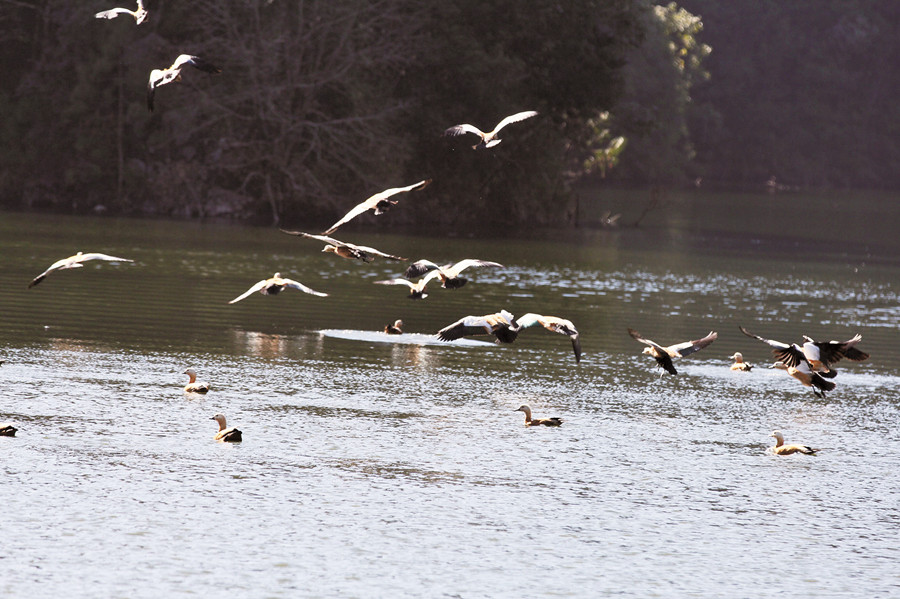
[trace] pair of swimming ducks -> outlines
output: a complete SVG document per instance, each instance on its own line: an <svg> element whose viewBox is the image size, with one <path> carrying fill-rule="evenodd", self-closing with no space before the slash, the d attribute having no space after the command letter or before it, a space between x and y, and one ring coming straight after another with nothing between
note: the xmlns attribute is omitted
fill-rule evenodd
<svg viewBox="0 0 900 599"><path fill-rule="evenodd" d="M214 438L216 441L229 442L242 442L242 433L239 429L227 426L226 418L222 413L218 413L209 419L217 421L219 428ZM184 388L185 393L192 393L205 394L209 391L210 387L209 383L197 380L197 374L194 369L188 368L184 372L190 379L188 383Z"/></svg>

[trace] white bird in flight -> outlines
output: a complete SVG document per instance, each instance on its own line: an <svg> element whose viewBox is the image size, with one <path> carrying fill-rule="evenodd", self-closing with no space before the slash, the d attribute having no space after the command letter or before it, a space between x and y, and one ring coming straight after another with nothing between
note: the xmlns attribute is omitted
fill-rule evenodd
<svg viewBox="0 0 900 599"><path fill-rule="evenodd" d="M366 200L356 206L327 230L323 232L323 235L329 235L336 231L339 227L368 210L374 210L374 214L379 215L385 212L393 206L397 204L399 200L389 200L391 196L401 193L424 188L431 182L431 179L427 179L405 187L387 189L370 197Z"/></svg>
<svg viewBox="0 0 900 599"><path fill-rule="evenodd" d="M259 292L264 295L276 295L286 288L291 288L299 290L305 293L323 297L329 294L316 291L296 281L281 277L280 273L275 273L273 277L258 282L243 294L228 302L229 304L233 304L246 298L254 293Z"/></svg>
<svg viewBox="0 0 900 599"><path fill-rule="evenodd" d="M121 262L133 262L133 260L121 258L100 253L91 253L85 254L80 251L76 254L64 259L59 260L51 265L48 269L36 277L28 284L28 289L38 284L47 276L51 273L59 270L83 267L83 262L91 260L99 260Z"/></svg>
<svg viewBox="0 0 900 599"><path fill-rule="evenodd" d="M137 0L137 11L132 11L125 8L115 8L97 13L96 13L95 17L101 19L111 19L115 18L120 14L130 14L135 20L137 25L139 25L147 19L148 13L145 9L141 0Z"/></svg>
<svg viewBox="0 0 900 599"><path fill-rule="evenodd" d="M437 271L430 271L423 277L419 281L415 283L403 278L398 278L386 280L375 281L374 284L387 285L404 285L410 288L408 299L422 299L427 298L426 287L429 282L439 276Z"/></svg>
<svg viewBox="0 0 900 599"><path fill-rule="evenodd" d="M324 235L316 235L298 231L291 231L280 229L283 233L318 240L327 244L322 251L328 253L333 253L343 258L350 259L357 259L367 263L372 261L377 257L400 261L406 261L407 259L385 253L373 248L366 246L362 246L344 242L338 240Z"/></svg>
<svg viewBox="0 0 900 599"><path fill-rule="evenodd" d="M465 285L468 280L466 278L459 276L462 271L470 267L504 267L499 263L475 259L465 259L452 265L446 265L442 267L428 260L423 259L416 262L409 266L403 275L408 278L413 278L421 275L429 271L436 272L441 279L443 288L448 289L456 289Z"/></svg>
<svg viewBox="0 0 900 599"><path fill-rule="evenodd" d="M481 141L477 144L472 149L490 148L502 142L497 136L501 129L510 124L524 120L538 115L538 111L524 111L506 117L500 121L492 131L486 133L471 124L464 124L456 125L445 130L443 136L458 136L467 133L471 133L480 137Z"/></svg>
<svg viewBox="0 0 900 599"><path fill-rule="evenodd" d="M154 100L155 90L159 87L175 81L181 81L181 71L184 65L189 65L202 71L213 74L222 73L220 68L196 56L185 54L181 54L171 66L165 69L155 69L151 71L148 84L147 98L148 108L152 112L154 108Z"/></svg>

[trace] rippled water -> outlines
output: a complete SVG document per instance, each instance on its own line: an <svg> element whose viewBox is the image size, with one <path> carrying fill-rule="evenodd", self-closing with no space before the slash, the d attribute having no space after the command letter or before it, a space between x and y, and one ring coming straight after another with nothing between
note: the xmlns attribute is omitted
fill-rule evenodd
<svg viewBox="0 0 900 599"><path fill-rule="evenodd" d="M404 288L372 285L403 270L393 263L354 264L319 252L319 245L265 229L183 223L0 214L0 389L0 417L19 426L17 438L0 438L3 478L0 488L0 596L150 597L227 593L250 597L753 597L776 593L800 597L885 597L899 595L900 453L898 422L900 263L895 247L881 248L875 260L864 239L823 255L817 242L798 239L785 257L783 239L677 227L546 233L524 240L449 240L349 232L338 237L402 255L448 261L468 257L500 261L506 269L469 271L470 284L453 292L434 287L426 301L408 301ZM739 334L738 324L772 339L847 338L860 331L871 361L839 365L838 389L821 400L780 371L762 368L771 358L767 346ZM503 309L569 317L580 330L586 357L577 366L565 336L529 329L513 345L437 343L427 336L464 315ZM714 345L677 363L680 375L661 377L625 327L667 344L719 331ZM135 264L90 263L81 269L54 273L32 290L25 285L51 263L80 249L134 258ZM292 292L225 303L277 270L331 296L322 298ZM776 457L766 452L776 427L789 439L822 448L817 456ZM560 429L526 429L516 408L522 403L566 421ZM238 446L214 443L212 415L221 410L245 435ZM207 396L185 396L183 370L192 365L213 387ZM760 366L748 374L728 370L734 350ZM398 317L410 334L391 340L377 331Z"/></svg>

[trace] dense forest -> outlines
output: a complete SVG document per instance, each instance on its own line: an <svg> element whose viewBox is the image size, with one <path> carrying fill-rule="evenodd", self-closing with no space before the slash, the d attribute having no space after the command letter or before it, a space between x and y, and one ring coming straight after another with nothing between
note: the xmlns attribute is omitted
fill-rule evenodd
<svg viewBox="0 0 900 599"><path fill-rule="evenodd" d="M566 224L574 221L573 183L589 181L594 185L761 187L771 176L789 186L895 188L900 182L892 167L899 150L897 107L890 97L900 66L893 60L900 5L893 0L813 0L796 4L769 0L693 0L657 5L645 0L440 0L194 0L190 2L147 0L148 20L138 26L128 14L112 20L95 19L93 13L113 7L112 0L0 0L0 112L0 202L7 208L126 214L199 215L323 226L372 193L430 178L434 183L390 219L395 225L429 221L455 227L484 222ZM151 69L168 67L182 52L199 56L222 69L216 76L188 68L180 83L158 88L152 113L146 105L147 80ZM539 117L504 128L501 146L473 151L474 136L441 137L452 124L470 123L487 130L507 114L537 109Z"/></svg>

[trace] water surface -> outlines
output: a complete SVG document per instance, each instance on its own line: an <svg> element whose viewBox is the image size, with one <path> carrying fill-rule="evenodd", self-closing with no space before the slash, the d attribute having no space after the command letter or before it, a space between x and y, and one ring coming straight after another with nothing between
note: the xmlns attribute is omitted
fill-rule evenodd
<svg viewBox="0 0 900 599"><path fill-rule="evenodd" d="M900 594L897 540L900 457L898 433L898 264L896 248L851 235L839 251L827 251L824 236L769 234L762 225L741 230L725 218L608 229L536 233L525 239L470 240L375 234L351 226L337 237L408 257L448 261L471 257L502 262L507 268L466 271L471 283L452 292L433 285L426 301L408 301L405 289L372 284L401 274L402 264L349 262L319 252L321 246L265 227L0 213L0 389L0 419L17 423L19 436L0 439L4 483L0 489L0 595L15 596L150 597L222 592L258 597L755 597L773 592L808 597L885 597ZM779 371L763 368L771 359L767 346L739 334L738 324L771 338L794 342L802 334L843 340L860 331L871 361L838 365L837 389L822 400ZM569 317L580 330L586 357L576 365L568 339L540 329L527 330L514 345L437 343L429 335L464 315L503 309ZM625 327L667 344L719 331L714 345L676 364L680 375L661 377ZM135 259L133 264L88 263L84 268L54 273L32 290L25 285L51 263L82 249ZM276 270L330 296L323 299L291 291L226 303ZM818 456L776 457L766 452L776 427L789 439L822 448ZM566 421L559 429L527 429L515 409L522 403ZM211 416L220 411L245 433L240 445L216 444ZM213 385L206 397L183 394L188 365ZM738 350L759 367L748 373L730 372L728 356ZM395 341L378 332L399 317L409 334Z"/></svg>

